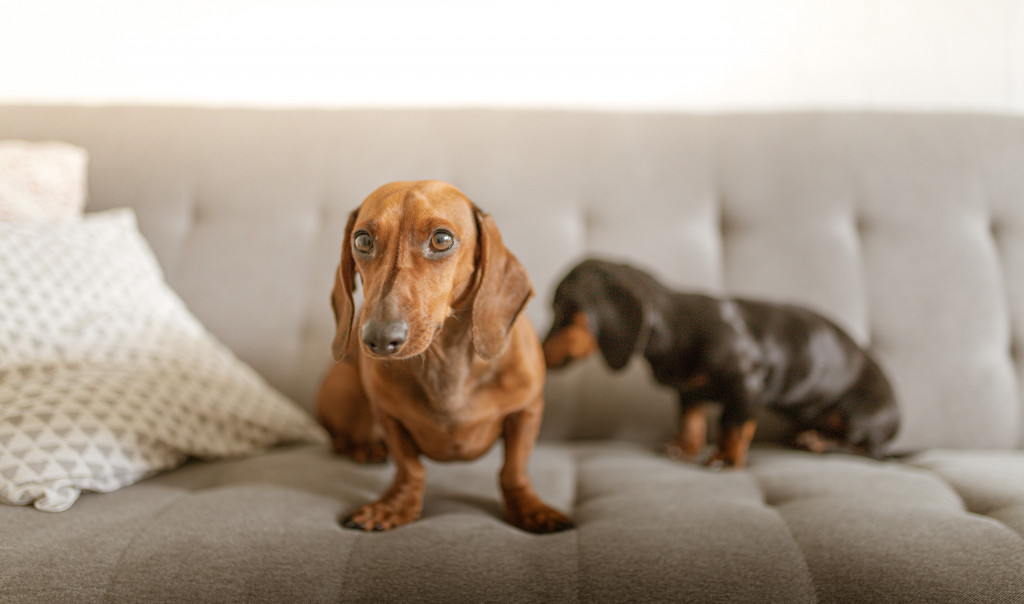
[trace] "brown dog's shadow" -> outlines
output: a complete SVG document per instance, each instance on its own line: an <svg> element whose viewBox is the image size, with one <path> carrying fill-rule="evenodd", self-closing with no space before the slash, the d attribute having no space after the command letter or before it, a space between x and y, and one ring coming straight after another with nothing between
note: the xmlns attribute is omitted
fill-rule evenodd
<svg viewBox="0 0 1024 604"><path fill-rule="evenodd" d="M506 523L503 505L499 499L500 495L496 493L494 497L476 496L463 493L434 493L425 499L422 520L438 519L450 516L461 516L459 517L486 515L498 522ZM509 524L509 528L515 529Z"/></svg>

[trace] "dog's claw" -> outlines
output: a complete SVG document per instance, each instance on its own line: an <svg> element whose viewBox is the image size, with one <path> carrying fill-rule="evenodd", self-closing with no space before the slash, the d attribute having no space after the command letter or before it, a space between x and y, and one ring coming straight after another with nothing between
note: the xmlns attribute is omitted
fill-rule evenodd
<svg viewBox="0 0 1024 604"><path fill-rule="evenodd" d="M354 520L351 515L343 519L341 523L345 528L370 532L381 532L387 529L380 523L375 523L370 529L367 524L367 523Z"/></svg>
<svg viewBox="0 0 1024 604"><path fill-rule="evenodd" d="M346 528L351 529L361 530L365 530L363 524L353 520L352 516L348 516L342 520L341 524Z"/></svg>
<svg viewBox="0 0 1024 604"><path fill-rule="evenodd" d="M736 468L735 461L728 456L720 450L714 453L703 463L709 470L717 472L727 469Z"/></svg>
<svg viewBox="0 0 1024 604"><path fill-rule="evenodd" d="M575 529L576 525L571 521L565 521L556 523L553 532L558 532Z"/></svg>
<svg viewBox="0 0 1024 604"><path fill-rule="evenodd" d="M526 509L507 509L507 515L510 523L525 531L540 534L559 532L575 528L575 523L562 513L538 501Z"/></svg>

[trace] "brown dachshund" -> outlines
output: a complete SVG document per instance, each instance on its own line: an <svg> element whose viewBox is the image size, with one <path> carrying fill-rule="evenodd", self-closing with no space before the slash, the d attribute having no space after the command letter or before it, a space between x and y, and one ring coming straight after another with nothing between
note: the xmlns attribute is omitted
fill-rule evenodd
<svg viewBox="0 0 1024 604"><path fill-rule="evenodd" d="M534 491L526 469L542 420L545 365L539 339L527 318L520 313L534 293L525 268L504 245L495 222L452 185L436 181L390 183L374 191L349 217L331 301L338 326L332 350L336 361L318 396L318 416L333 435L335 450L361 461L380 461L390 452L397 467L393 484L378 501L361 507L341 522L345 527L371 531L387 530L415 520L421 515L426 478L420 454L439 461L472 460L486 453L500 436L506 445L500 479L507 517L513 525L530 532L549 533L574 527L565 515L544 503ZM357 316L352 296L357 272L364 286L364 302Z"/></svg>

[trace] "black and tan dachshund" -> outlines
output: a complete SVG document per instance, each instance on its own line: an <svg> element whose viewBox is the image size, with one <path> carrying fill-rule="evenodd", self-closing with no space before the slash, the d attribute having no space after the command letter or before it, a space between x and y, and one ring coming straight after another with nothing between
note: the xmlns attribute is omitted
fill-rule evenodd
<svg viewBox="0 0 1024 604"><path fill-rule="evenodd" d="M794 445L817 452L845 452L884 458L883 446L895 436L899 420L893 390L882 369L869 353L833 322L819 314L799 306L741 299L725 299L670 290L645 272L626 265L591 259L578 264L560 283L554 296L554 322L543 344L547 366L555 369L599 350L609 366L618 371L638 352L650 363L655 380L678 390L682 416L677 438L665 449L673 456L696 460L705 448L707 437L706 402L722 403L718 449L705 462L711 466L744 467L760 409L767 406L789 418L798 430Z"/></svg>

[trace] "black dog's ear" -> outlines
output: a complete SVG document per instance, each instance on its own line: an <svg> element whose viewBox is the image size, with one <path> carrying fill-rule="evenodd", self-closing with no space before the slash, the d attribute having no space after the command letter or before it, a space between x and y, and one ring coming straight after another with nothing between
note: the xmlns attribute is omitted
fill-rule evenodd
<svg viewBox="0 0 1024 604"><path fill-rule="evenodd" d="M592 307L592 321L596 323L596 336L600 350L608 365L616 371L624 368L635 351L644 326L643 306L640 300L627 288L612 284Z"/></svg>

